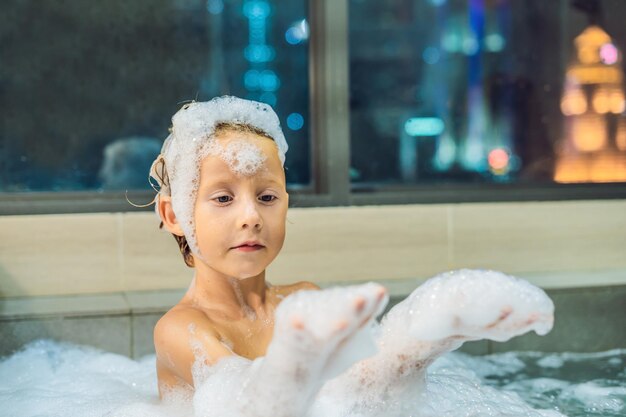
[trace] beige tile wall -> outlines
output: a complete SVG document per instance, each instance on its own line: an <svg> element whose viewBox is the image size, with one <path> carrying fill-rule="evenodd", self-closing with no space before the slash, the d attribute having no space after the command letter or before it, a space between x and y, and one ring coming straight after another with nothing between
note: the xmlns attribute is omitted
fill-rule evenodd
<svg viewBox="0 0 626 417"><path fill-rule="evenodd" d="M319 282L376 280L382 278L402 279L433 274L446 268L449 263L448 254L447 207L440 205L409 205L411 206L341 207L292 210L288 216L288 230L284 249L268 271L269 276L278 281L309 280Z"/></svg>
<svg viewBox="0 0 626 417"><path fill-rule="evenodd" d="M454 255L454 267L488 267L515 273L534 271L560 271L593 270L626 266L626 201L585 201L574 202L517 203L511 204L472 204L453 206L453 231L451 245Z"/></svg>
<svg viewBox="0 0 626 417"><path fill-rule="evenodd" d="M71 215L19 216L0 216L0 296L11 296L90 293L124 291L121 272L120 241L120 228L123 221L123 214L77 214Z"/></svg>
<svg viewBox="0 0 626 417"><path fill-rule="evenodd" d="M626 284L626 275L619 272L626 269L626 200L604 201L379 206L291 209L288 216L288 236L281 254L268 271L269 281L280 283L306 279L322 283L373 280L394 282L428 277L438 272L460 267L489 268L531 277L534 283L551 287L601 285L608 283L585 280L585 272L610 271L610 284ZM165 232L158 230L158 221L152 212L133 213L21 216L0 216L0 297L82 294L182 288L188 284L193 272L183 264L174 240Z"/></svg>

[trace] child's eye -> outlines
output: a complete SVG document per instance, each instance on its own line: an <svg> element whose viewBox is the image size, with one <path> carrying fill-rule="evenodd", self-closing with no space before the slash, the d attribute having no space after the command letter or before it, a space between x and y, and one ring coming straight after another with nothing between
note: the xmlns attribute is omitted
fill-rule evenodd
<svg viewBox="0 0 626 417"><path fill-rule="evenodd" d="M277 197L274 196L274 195L266 194L268 195L263 195L259 197L260 201L268 203L271 202L273 202Z"/></svg>
<svg viewBox="0 0 626 417"><path fill-rule="evenodd" d="M225 204L228 203L234 199L232 197L227 195L222 195L224 196L219 196L214 199L217 202L221 204Z"/></svg>

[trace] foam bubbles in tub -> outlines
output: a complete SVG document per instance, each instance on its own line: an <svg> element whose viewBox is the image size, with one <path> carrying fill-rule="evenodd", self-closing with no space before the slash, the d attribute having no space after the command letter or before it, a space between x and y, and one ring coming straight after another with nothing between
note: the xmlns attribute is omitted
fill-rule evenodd
<svg viewBox="0 0 626 417"><path fill-rule="evenodd" d="M534 409L522 401L514 389L504 392L487 385L498 364L512 362L504 378L520 371L520 357L504 356L495 359L471 358L458 354L440 355L459 345L459 338L473 339L480 335L502 337L532 329L544 331L548 323L536 324L551 314L551 304L520 281L490 272L461 271L451 275L444 274L397 306L379 327L372 319L384 305L378 285L372 284L318 291L303 291L286 298L276 311L275 335L266 356L252 361L239 357L228 358L211 367L205 366L195 375L197 389L191 400L182 392L159 404L153 355L136 362L117 355L48 342L34 344L0 363L0 402L9 415L82 417L91 416L137 417L142 416L202 417L295 416L318 417L471 416L521 416L532 417L561 415L555 411ZM550 385L579 398L583 404L605 407L611 416L617 408L620 392L595 382L591 385L566 382L567 386L556 383ZM443 339L423 338L423 321L439 321L447 328L438 335ZM470 290L474 282L498 301L492 303ZM423 305L431 303L435 298L447 308L430 310ZM491 279L500 290L488 291L480 282ZM473 310L494 307L497 312L492 314ZM609 395L610 402L602 403L591 401ZM513 310L505 317L498 313L509 308ZM449 299L444 294L444 287L453 292ZM379 352L373 352L374 342Z"/></svg>

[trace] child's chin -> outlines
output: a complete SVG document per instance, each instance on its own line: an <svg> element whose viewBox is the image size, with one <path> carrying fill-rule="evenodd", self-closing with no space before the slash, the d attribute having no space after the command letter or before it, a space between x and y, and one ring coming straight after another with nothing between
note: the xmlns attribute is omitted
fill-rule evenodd
<svg viewBox="0 0 626 417"><path fill-rule="evenodd" d="M257 276L263 272L263 269L261 269L255 270L257 269L253 270L238 271L232 275L235 278L242 280L250 278Z"/></svg>

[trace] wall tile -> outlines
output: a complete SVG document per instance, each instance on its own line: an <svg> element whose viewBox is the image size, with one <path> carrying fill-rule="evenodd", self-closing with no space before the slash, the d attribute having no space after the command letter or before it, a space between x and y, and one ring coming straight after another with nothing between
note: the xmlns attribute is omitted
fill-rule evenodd
<svg viewBox="0 0 626 417"><path fill-rule="evenodd" d="M428 206L408 205L410 206L352 207L348 210L342 208L292 209L288 216L287 238L282 252L269 269L269 280L276 283L310 280L315 282L383 280L388 278L401 279L429 276L446 269L448 264L447 210L445 206L437 205Z"/></svg>
<svg viewBox="0 0 626 417"><path fill-rule="evenodd" d="M118 250L118 216L113 214L73 214L67 215L0 216L0 297L114 292L122 290L120 260Z"/></svg>
<svg viewBox="0 0 626 417"><path fill-rule="evenodd" d="M577 201L572 202L477 204L466 204L454 206L452 220L452 249L455 268L484 268L500 270L510 273L557 271L594 270L626 267L626 201Z"/></svg>
<svg viewBox="0 0 626 417"><path fill-rule="evenodd" d="M157 322L165 312L162 313L154 314L141 314L132 316L132 338L133 342L132 351L133 358L138 359L144 356L155 354L153 336L154 328Z"/></svg>
<svg viewBox="0 0 626 417"><path fill-rule="evenodd" d="M63 316L63 317L78 316L95 316L128 314L130 310L127 300L122 294L116 293L109 293L98 295L43 296L39 297L27 297L0 299L0 319L4 320L28 318L27 319Z"/></svg>
<svg viewBox="0 0 626 417"><path fill-rule="evenodd" d="M188 286L193 276L193 270L185 265L176 242L168 232L158 229L159 221L154 213L124 213L123 218L122 245L124 287L126 291L156 290L167 289L184 288Z"/></svg>
<svg viewBox="0 0 626 417"><path fill-rule="evenodd" d="M0 321L0 356L8 355L18 350L27 343L40 339L50 339L95 347L106 351L131 356L131 325L129 316L104 316L102 317L87 317L65 318L60 317L47 319Z"/></svg>

